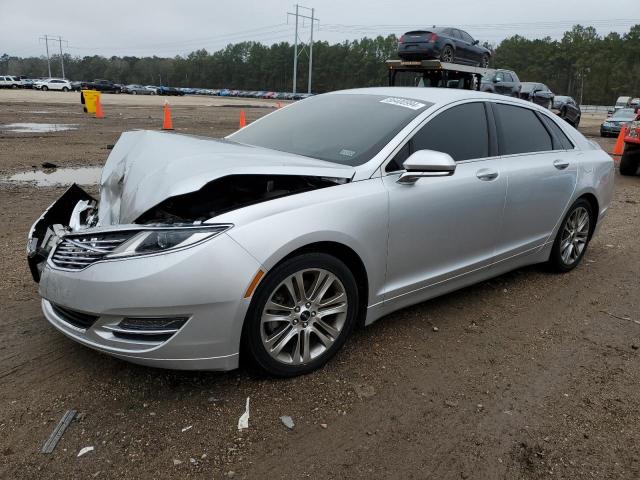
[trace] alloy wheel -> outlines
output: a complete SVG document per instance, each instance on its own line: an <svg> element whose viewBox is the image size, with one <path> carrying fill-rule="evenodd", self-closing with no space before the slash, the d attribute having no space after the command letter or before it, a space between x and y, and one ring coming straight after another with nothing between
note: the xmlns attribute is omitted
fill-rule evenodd
<svg viewBox="0 0 640 480"><path fill-rule="evenodd" d="M446 46L442 52L441 57L441 61L447 63L452 63L454 59L454 55L453 50L451 46Z"/></svg>
<svg viewBox="0 0 640 480"><path fill-rule="evenodd" d="M346 322L348 309L348 299L344 285L337 276L325 269L314 268L301 270L285 278L270 294L261 315L260 330L263 347L271 357L282 364L291 365L299 365L307 363L325 354L331 347L341 334Z"/></svg>
<svg viewBox="0 0 640 480"><path fill-rule="evenodd" d="M573 265L579 259L587 244L590 226L590 216L588 211L583 207L577 207L571 214L566 221L564 226L560 243L560 252L562 260L566 265Z"/></svg>

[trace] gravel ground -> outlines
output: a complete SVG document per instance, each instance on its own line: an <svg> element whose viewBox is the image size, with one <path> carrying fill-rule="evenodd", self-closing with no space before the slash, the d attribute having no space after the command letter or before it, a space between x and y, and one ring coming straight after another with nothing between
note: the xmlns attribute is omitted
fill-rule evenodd
<svg viewBox="0 0 640 480"><path fill-rule="evenodd" d="M324 369L302 378L279 380L260 378L243 369L228 373L164 371L136 366L90 351L58 334L42 317L35 283L30 280L24 256L26 234L33 220L65 189L0 182L0 257L3 274L0 278L0 479L141 478L266 478L531 479L552 478L638 479L640 475L639 409L640 281L640 178L617 177L614 202L582 265L567 275L552 275L539 266L526 268L401 311L355 333L342 352ZM49 161L62 166L96 166L102 164L122 130L160 127L162 99L119 96L105 96L105 121L83 115L75 94L0 91L0 126L20 122L77 124L77 130L40 134L11 132L0 128L0 176L6 176ZM174 125L178 131L219 137L236 129L240 107L245 109L249 122L274 108L266 101L251 109L238 99L215 106L209 98L171 99ZM51 456L38 451L66 409L80 412ZM589 136L596 136L600 118L585 116L581 129ZM250 428L239 433L236 426L250 396ZM296 426L289 431L278 418L290 415ZM93 445L96 450L77 458L80 448ZM597 140L610 151L613 139Z"/></svg>

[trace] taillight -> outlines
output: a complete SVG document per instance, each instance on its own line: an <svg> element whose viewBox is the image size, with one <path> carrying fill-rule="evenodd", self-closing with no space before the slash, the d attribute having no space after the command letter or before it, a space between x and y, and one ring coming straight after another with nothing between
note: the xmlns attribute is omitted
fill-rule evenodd
<svg viewBox="0 0 640 480"><path fill-rule="evenodd" d="M404 43L405 39L405 37L403 34L399 39L399 43L402 43L400 44Z"/></svg>
<svg viewBox="0 0 640 480"><path fill-rule="evenodd" d="M431 35L430 42L434 42L436 41L438 37L437 38L437 34L433 33Z"/></svg>

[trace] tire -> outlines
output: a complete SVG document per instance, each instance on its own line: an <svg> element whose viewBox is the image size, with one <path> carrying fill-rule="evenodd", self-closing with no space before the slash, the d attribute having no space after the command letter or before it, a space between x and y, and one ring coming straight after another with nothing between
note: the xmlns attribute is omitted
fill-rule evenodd
<svg viewBox="0 0 640 480"><path fill-rule="evenodd" d="M137 93L134 89L131 93L134 95L137 95Z"/></svg>
<svg viewBox="0 0 640 480"><path fill-rule="evenodd" d="M484 68L488 68L490 59L490 57L488 54L484 54L479 64L479 67Z"/></svg>
<svg viewBox="0 0 640 480"><path fill-rule="evenodd" d="M455 59L455 53L452 46L450 45L445 45L440 55L440 59L442 62L449 63L454 63Z"/></svg>
<svg viewBox="0 0 640 480"><path fill-rule="evenodd" d="M321 367L335 355L344 344L355 325L358 311L358 291L354 276L344 263L331 255L320 253L306 253L284 261L273 269L259 285L254 295L243 326L242 353L260 372L279 377L291 377L309 373ZM339 309L339 312L320 314L322 300L324 300L324 310ZM300 294L299 278L303 279L304 300ZM280 319L264 322L263 317L268 318L276 316ZM321 295L315 297L318 287ZM333 303L326 304L333 298ZM327 278L331 282L326 285Z"/></svg>
<svg viewBox="0 0 640 480"><path fill-rule="evenodd" d="M66 86L62 88L63 93L64 92L68 92L69 90Z"/></svg>
<svg viewBox="0 0 640 480"><path fill-rule="evenodd" d="M17 85L16 84L12 84L11 88L14 89L18 88L17 87Z"/></svg>
<svg viewBox="0 0 640 480"><path fill-rule="evenodd" d="M626 176L633 176L637 175L639 170L640 164L640 147L636 148L631 147L628 145L625 150L620 160L619 169L621 175Z"/></svg>
<svg viewBox="0 0 640 480"><path fill-rule="evenodd" d="M570 207L561 224L555 239L552 249L549 261L549 265L554 271L562 273L567 272L575 268L581 261L586 251L595 226L595 213L590 203L585 198L580 198ZM586 217L586 225L583 226L583 222Z"/></svg>
<svg viewBox="0 0 640 480"><path fill-rule="evenodd" d="M48 87L45 85L44 84L41 88L42 91L48 91Z"/></svg>

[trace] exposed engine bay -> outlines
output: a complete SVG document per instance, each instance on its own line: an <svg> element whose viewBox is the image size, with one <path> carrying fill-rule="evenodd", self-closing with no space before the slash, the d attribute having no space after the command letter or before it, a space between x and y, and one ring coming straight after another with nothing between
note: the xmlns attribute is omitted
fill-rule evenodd
<svg viewBox="0 0 640 480"><path fill-rule="evenodd" d="M154 224L161 223L165 224L198 222L205 221L223 213L270 200L339 184L346 183L347 179L306 176L280 175L230 175L212 181L197 191L168 198L141 215L135 222L139 224Z"/></svg>

